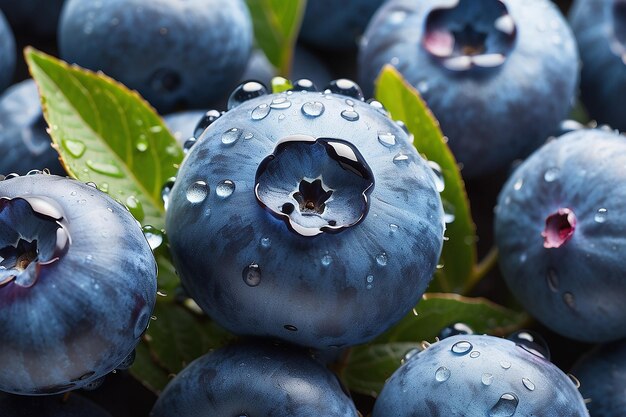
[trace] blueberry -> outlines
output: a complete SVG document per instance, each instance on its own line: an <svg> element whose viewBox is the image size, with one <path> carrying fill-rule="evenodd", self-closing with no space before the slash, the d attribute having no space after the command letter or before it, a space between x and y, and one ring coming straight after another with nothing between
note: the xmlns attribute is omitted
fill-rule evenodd
<svg viewBox="0 0 626 417"><path fill-rule="evenodd" d="M315 0L307 2L300 34L301 41L317 48L327 50L343 50L356 49L358 39L362 34L368 22L376 10L383 4L385 0L349 0L339 3L333 0Z"/></svg>
<svg viewBox="0 0 626 417"><path fill-rule="evenodd" d="M47 125L43 117L37 86L33 80L29 79L12 86L0 97L0 145L4 151L0 154L0 172L5 175L10 173L25 174L34 169L42 170L47 169L53 173L61 175L65 173L59 162L59 154L51 147L51 139L46 131Z"/></svg>
<svg viewBox="0 0 626 417"><path fill-rule="evenodd" d="M149 321L156 297L156 264L148 244L138 224L125 208L94 187L69 179L52 175L36 174L0 181L0 333L4 336L0 355L0 391L33 395L58 393L90 385L120 365L133 350Z"/></svg>
<svg viewBox="0 0 626 417"><path fill-rule="evenodd" d="M410 83L418 89L438 120L458 161L463 164L463 175L467 178L481 176L506 167L515 159L525 156L545 141L567 114L574 100L578 79L578 56L575 41L563 17L555 5L550 0L391 0L381 7L370 23L361 43L359 57L360 77L367 95L371 92L374 81L384 64L392 63Z"/></svg>
<svg viewBox="0 0 626 417"><path fill-rule="evenodd" d="M0 7L0 91L3 91L11 82L15 68L16 60L16 48L14 36L8 23L2 11L2 7Z"/></svg>
<svg viewBox="0 0 626 417"><path fill-rule="evenodd" d="M354 405L343 389L336 376L304 352L287 346L277 346L263 341L248 341L217 350L194 361L170 382L157 401L150 415L154 417L263 416L324 417L354 417L358 415Z"/></svg>
<svg viewBox="0 0 626 417"><path fill-rule="evenodd" d="M52 37L56 34L59 17L63 4L64 0L22 0L18 1L12 0L0 0L0 8L5 14L7 19L18 35L23 35L29 37Z"/></svg>
<svg viewBox="0 0 626 417"><path fill-rule="evenodd" d="M608 341L626 337L626 311L624 307L624 294L626 290L626 267L623 261L623 254L626 249L626 221L621 215L621 207L626 197L624 169L626 162L626 138L611 131L596 129L572 131L541 147L515 171L501 191L495 214L495 235L502 273L511 291L529 312L553 331L570 338L592 342Z"/></svg>
<svg viewBox="0 0 626 417"><path fill-rule="evenodd" d="M626 385L626 340L620 341L598 346L579 360L574 366L572 372L579 380L581 385L580 390L584 398L588 399L588 405L590 413L593 417L621 417L626 415L626 397L623 393Z"/></svg>
<svg viewBox="0 0 626 417"><path fill-rule="evenodd" d="M102 2L87 0L68 0L64 6L60 22L59 35L59 47L62 58L88 68L102 71L132 88L136 89L153 105L164 113L180 106L204 107L221 98L237 81L243 72L250 53L252 38L252 26L247 8L243 0L196 0L188 1L150 0L109 0Z"/></svg>
<svg viewBox="0 0 626 417"><path fill-rule="evenodd" d="M166 226L174 262L185 288L201 307L220 324L236 334L270 336L321 349L361 343L383 332L415 306L431 278L442 247L444 226L442 204L429 166L418 154L403 129L373 106L357 99L331 93L290 91L251 99L230 110L210 125L187 154L169 197Z"/></svg>
<svg viewBox="0 0 626 417"><path fill-rule="evenodd" d="M0 409L3 417L112 417L109 413L91 401L74 394L66 398L58 396L33 397L29 396L22 396L0 393Z"/></svg>
<svg viewBox="0 0 626 417"><path fill-rule="evenodd" d="M585 417L589 416L583 399L572 380L552 363L540 356L536 356L509 340L483 335L456 335L433 344L425 350L413 356L402 365L386 383L374 406L372 417L397 417L482 416L499 417L522 416L552 416Z"/></svg>
<svg viewBox="0 0 626 417"><path fill-rule="evenodd" d="M591 117L621 130L626 130L626 102L624 96L626 89L626 2L617 0L579 0L574 2L570 14L571 25L578 42L582 61L581 84L582 100Z"/></svg>

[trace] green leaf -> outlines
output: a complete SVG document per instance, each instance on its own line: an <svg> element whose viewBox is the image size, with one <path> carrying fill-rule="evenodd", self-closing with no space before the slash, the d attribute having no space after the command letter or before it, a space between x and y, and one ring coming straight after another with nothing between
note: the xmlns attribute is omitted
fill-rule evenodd
<svg viewBox="0 0 626 417"><path fill-rule="evenodd" d="M294 48L307 0L246 0L252 17L256 42L263 51L269 60L279 71L279 75L289 78Z"/></svg>
<svg viewBox="0 0 626 417"><path fill-rule="evenodd" d="M24 53L29 69L39 88L44 114L49 126L53 142L69 175L84 182L94 182L100 189L127 206L133 215L143 224L162 228L164 224L164 210L160 192L167 179L175 175L183 156L182 150L157 114L139 95L101 73L94 73L66 63L32 48L27 48Z"/></svg>
<svg viewBox="0 0 626 417"><path fill-rule="evenodd" d="M461 322L470 326L476 334L506 335L522 327L528 320L528 315L507 309L482 298L468 298L453 294L430 293L425 295L415 309L390 330L368 344L355 347L350 354L343 375L344 380L351 390L368 395L375 395L381 390L384 383L400 365L406 354L421 346L423 341L434 342L440 331L451 324Z"/></svg>
<svg viewBox="0 0 626 417"><path fill-rule="evenodd" d="M438 123L416 90L404 80L399 72L388 64L381 72L376 82L375 96L389 111L393 119L403 121L414 136L414 144L417 150L430 161L437 163L440 167L444 178L445 188L441 194L445 210L449 218L455 219L447 224L446 236L448 240L444 244L440 262L443 267L436 272L435 278L429 287L429 291L463 293L471 286L477 258L475 226L472 219L465 187L455 160L446 143Z"/></svg>
<svg viewBox="0 0 626 417"><path fill-rule="evenodd" d="M160 392L164 388L167 378L163 380L162 376L175 375L192 361L213 349L224 345L233 337L204 316L199 316L180 305L173 303L164 303L159 300L156 305L153 318L141 344L137 351L137 358L130 372L146 386L156 392Z"/></svg>

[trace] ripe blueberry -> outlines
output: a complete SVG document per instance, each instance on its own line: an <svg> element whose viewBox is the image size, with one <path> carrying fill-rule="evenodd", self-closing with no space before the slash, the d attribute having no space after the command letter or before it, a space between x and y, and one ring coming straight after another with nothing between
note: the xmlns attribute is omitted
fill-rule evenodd
<svg viewBox="0 0 626 417"><path fill-rule="evenodd" d="M578 56L575 41L563 17L555 5L550 0L390 0L381 7L370 23L361 43L359 58L360 77L367 93L371 91L373 82L384 64L392 63L410 83L418 89L438 120L458 161L463 164L464 177L477 177L506 167L515 159L525 156L545 141L567 114L573 102L578 82Z"/></svg>
<svg viewBox="0 0 626 417"><path fill-rule="evenodd" d="M337 377L303 351L292 347L275 345L261 341L248 341L220 349L195 360L171 381L159 398L151 413L151 417L177 417L234 416L357 417L357 412L353 403L342 387Z"/></svg>
<svg viewBox="0 0 626 417"><path fill-rule="evenodd" d="M416 151L404 130L376 107L346 95L305 91L291 91L246 100L214 121L187 154L169 197L166 226L175 266L187 291L212 318L234 333L277 337L299 344L323 349L361 343L383 332L414 307L430 281L442 247L444 225L442 205L430 168ZM358 88L344 80L333 84L335 89L345 85L350 93Z"/></svg>
<svg viewBox="0 0 626 417"><path fill-rule="evenodd" d="M102 377L119 366L133 350L149 321L156 297L156 264L149 246L138 224L125 208L94 187L69 179L51 175L36 174L0 181L0 333L4 336L0 355L0 391L33 395L58 393L95 384Z"/></svg>
<svg viewBox="0 0 626 417"><path fill-rule="evenodd" d="M626 267L623 261L623 254L626 249L626 224L620 215L626 198L626 141L624 137L611 131L589 129L570 132L540 148L515 171L501 191L495 214L495 235L501 269L509 288L526 309L545 325L561 335L584 341L602 342L626 337L626 311L623 306L626 289Z"/></svg>
<svg viewBox="0 0 626 417"><path fill-rule="evenodd" d="M456 335L435 343L422 352L412 355L393 375L386 383L376 402L372 417L399 417L480 416L499 417L522 416L554 416L585 417L589 416L583 399L572 380L548 360L532 353L509 340L485 335Z"/></svg>

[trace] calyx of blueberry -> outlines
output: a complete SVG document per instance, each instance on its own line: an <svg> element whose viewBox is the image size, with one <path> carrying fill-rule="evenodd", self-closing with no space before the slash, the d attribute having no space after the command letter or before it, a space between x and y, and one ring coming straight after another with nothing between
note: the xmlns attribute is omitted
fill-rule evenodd
<svg viewBox="0 0 626 417"><path fill-rule="evenodd" d="M494 68L503 65L511 51L515 41L517 32L515 23L502 0L450 0L447 4L431 10L426 19L422 46L433 58L439 60L444 67L453 71L466 71L476 67L483 68Z"/></svg>
<svg viewBox="0 0 626 417"><path fill-rule="evenodd" d="M62 209L54 201L42 196L25 196L14 198L0 198L0 257L0 289L12 283L22 287L30 287L35 284L43 268L58 261L68 251L71 241Z"/></svg>
<svg viewBox="0 0 626 417"><path fill-rule="evenodd" d="M357 224L366 217L369 207L369 196L374 187L374 177L368 165L358 150L350 143L344 140L329 138L316 138L304 135L292 135L279 141L274 151L261 162L256 172L255 191L256 198L260 205L277 218L284 221L291 231L302 236L315 236L325 232L337 233Z"/></svg>
<svg viewBox="0 0 626 417"><path fill-rule="evenodd" d="M544 238L544 248L558 248L562 246L570 240L574 234L576 228L577 220L573 211L568 208L559 208L557 211L549 215L546 219L545 229L542 233L542 237Z"/></svg>

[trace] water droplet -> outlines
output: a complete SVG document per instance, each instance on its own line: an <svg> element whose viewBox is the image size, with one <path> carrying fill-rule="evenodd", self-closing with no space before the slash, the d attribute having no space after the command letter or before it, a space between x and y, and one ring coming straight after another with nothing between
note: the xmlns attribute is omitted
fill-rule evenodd
<svg viewBox="0 0 626 417"><path fill-rule="evenodd" d="M428 164L431 169L432 177L436 188L439 193L443 192L445 188L445 183L443 174L441 166L437 163L433 161L428 161Z"/></svg>
<svg viewBox="0 0 626 417"><path fill-rule="evenodd" d="M284 120L286 116L283 114L281 114L278 116L278 120Z"/></svg>
<svg viewBox="0 0 626 417"><path fill-rule="evenodd" d="M546 279L549 289L553 292L558 292L559 290L559 278L557 273L555 269L551 268L548 268L546 275Z"/></svg>
<svg viewBox="0 0 626 417"><path fill-rule="evenodd" d="M418 355L420 352L421 351L417 348L413 348L406 352L401 361L401 363L403 363Z"/></svg>
<svg viewBox="0 0 626 417"><path fill-rule="evenodd" d="M271 239L268 237L262 237L260 240L260 244L262 248L266 249L270 247L271 245Z"/></svg>
<svg viewBox="0 0 626 417"><path fill-rule="evenodd" d="M139 135L138 139L135 145L136 149L140 152L145 152L148 148L149 144L147 140L146 135L142 134L140 135Z"/></svg>
<svg viewBox="0 0 626 417"><path fill-rule="evenodd" d="M133 194L126 199L126 206L135 219L141 222L145 217L143 206L139 200Z"/></svg>
<svg viewBox="0 0 626 417"><path fill-rule="evenodd" d="M605 208L599 208L594 217L595 222L599 223L603 223L606 222L608 214L608 210Z"/></svg>
<svg viewBox="0 0 626 417"><path fill-rule="evenodd" d="M255 135L251 132L245 132L243 136L243 139L248 140L252 139L254 136Z"/></svg>
<svg viewBox="0 0 626 417"><path fill-rule="evenodd" d="M470 357L473 358L478 358L480 356L480 352L478 351L473 351L470 353Z"/></svg>
<svg viewBox="0 0 626 417"><path fill-rule="evenodd" d="M202 117L198 122L194 130L194 137L199 138L205 130L219 118L222 114L217 110L208 110Z"/></svg>
<svg viewBox="0 0 626 417"><path fill-rule="evenodd" d="M63 148L74 158L80 158L84 153L86 149L85 144L81 141L69 139L63 139L62 144Z"/></svg>
<svg viewBox="0 0 626 417"><path fill-rule="evenodd" d="M175 177L170 177L163 186L161 192L161 196L164 206L165 209L167 210L169 203L170 194L175 182Z"/></svg>
<svg viewBox="0 0 626 417"><path fill-rule="evenodd" d="M507 339L513 341L517 346L538 357L549 360L551 356L549 347L547 343L540 334L529 330L520 330L508 336Z"/></svg>
<svg viewBox="0 0 626 417"><path fill-rule="evenodd" d="M395 224L391 223L390 225L389 223L389 228L392 233L395 233L399 228L399 226Z"/></svg>
<svg viewBox="0 0 626 417"><path fill-rule="evenodd" d="M197 143L197 139L195 137L191 137L186 140L183 145L183 151L185 154L188 153L191 148Z"/></svg>
<svg viewBox="0 0 626 417"><path fill-rule="evenodd" d="M287 325L282 326L287 330L290 331L296 331L298 330L296 326L287 324Z"/></svg>
<svg viewBox="0 0 626 417"><path fill-rule="evenodd" d="M256 121L261 120L268 116L271 110L271 109L268 104L261 104L251 111L251 119Z"/></svg>
<svg viewBox="0 0 626 417"><path fill-rule="evenodd" d="M371 288L372 290L373 286L374 276L370 274L371 275L367 275L366 280L366 289L370 290Z"/></svg>
<svg viewBox="0 0 626 417"><path fill-rule="evenodd" d="M359 120L359 115L356 111L352 110L343 110L341 113L341 117L348 121L355 121Z"/></svg>
<svg viewBox="0 0 626 417"><path fill-rule="evenodd" d="M261 281L261 271L259 265L255 263L251 263L251 264L247 266L243 269L242 276L244 281L247 285L251 287L255 287L259 285Z"/></svg>
<svg viewBox="0 0 626 417"><path fill-rule="evenodd" d="M278 97L273 99L269 106L273 109L278 109L282 110L291 107L292 103L287 98L283 97Z"/></svg>
<svg viewBox="0 0 626 417"><path fill-rule="evenodd" d="M240 129L236 128L231 128L222 134L221 140L224 145L230 146L237 142L241 136L242 133Z"/></svg>
<svg viewBox="0 0 626 417"><path fill-rule="evenodd" d="M511 368L511 363L508 361L503 361L505 360L501 361L500 360L500 365L503 369L507 370Z"/></svg>
<svg viewBox="0 0 626 417"><path fill-rule="evenodd" d="M571 292L565 292L563 295L563 300L567 306L573 310L577 309L576 308L576 304L575 297Z"/></svg>
<svg viewBox="0 0 626 417"><path fill-rule="evenodd" d="M323 114L325 110L325 106L321 102L316 101L312 102L308 102L303 104L301 109L302 113L306 116L313 117L318 117Z"/></svg>
<svg viewBox="0 0 626 417"><path fill-rule="evenodd" d="M397 154L396 154L393 159L393 163L399 166L406 165L408 165L410 160L409 156L401 152Z"/></svg>
<svg viewBox="0 0 626 417"><path fill-rule="evenodd" d="M338 79L334 80L326 87L325 92L333 93L351 97L358 100L363 100L363 94L361 89L358 84L351 80L345 79Z"/></svg>
<svg viewBox="0 0 626 417"><path fill-rule="evenodd" d="M554 168L549 168L544 174L544 180L547 182L551 182L555 181L558 177L560 172L559 168L553 167Z"/></svg>
<svg viewBox="0 0 626 417"><path fill-rule="evenodd" d="M510 417L514 415L517 409L519 401L516 395L512 393L504 393L500 398L496 404L492 407L489 413L489 417Z"/></svg>
<svg viewBox="0 0 626 417"><path fill-rule="evenodd" d="M330 265L332 263L333 259L331 255L327 254L325 254L321 259L321 264L326 267Z"/></svg>
<svg viewBox="0 0 626 417"><path fill-rule="evenodd" d="M383 267L387 265L388 257L386 253L384 251L376 256L376 261L379 266L383 266Z"/></svg>
<svg viewBox="0 0 626 417"><path fill-rule="evenodd" d="M435 377L436 381L440 382L444 382L448 380L449 379L451 375L451 371L447 368L442 366L437 369L435 373Z"/></svg>
<svg viewBox="0 0 626 417"><path fill-rule="evenodd" d="M235 183L231 180L226 179L219 182L216 188L216 194L221 198L226 198L232 195L235 190Z"/></svg>
<svg viewBox="0 0 626 417"><path fill-rule="evenodd" d="M317 91L317 87L315 85L311 80L307 79L300 79L293 82L293 86L292 90L294 91L313 92Z"/></svg>
<svg viewBox="0 0 626 417"><path fill-rule="evenodd" d="M519 190L523 187L524 180L521 178L515 182L513 186L514 190L518 191Z"/></svg>
<svg viewBox="0 0 626 417"><path fill-rule="evenodd" d="M441 203L443 203L444 217L444 222L447 224L453 223L455 220L455 208L451 203L446 200L445 200ZM473 244L473 241L470 243Z"/></svg>
<svg viewBox="0 0 626 417"><path fill-rule="evenodd" d="M150 245L150 249L154 250L163 244L164 237L163 232L155 227L147 225L141 229L148 242L148 245Z"/></svg>
<svg viewBox="0 0 626 417"><path fill-rule="evenodd" d="M473 347L471 343L467 341L460 341L456 343L451 347L451 351L456 354L460 355L464 355L468 353L472 350Z"/></svg>
<svg viewBox="0 0 626 417"><path fill-rule="evenodd" d="M101 174L113 177L121 178L125 175L118 166L108 163L90 160L86 160L86 165L92 170Z"/></svg>
<svg viewBox="0 0 626 417"><path fill-rule="evenodd" d="M262 83L255 81L246 81L235 88L229 97L227 106L228 110L230 110L246 101L250 100L268 93L267 88Z"/></svg>
<svg viewBox="0 0 626 417"><path fill-rule="evenodd" d="M200 203L206 199L209 192L209 187L206 182L202 181L196 181L187 188L186 195L187 200L191 203L194 204Z"/></svg>
<svg viewBox="0 0 626 417"><path fill-rule="evenodd" d="M378 140L383 146L388 147L392 147L396 145L397 144L396 137L393 133L387 132L379 132L378 135Z"/></svg>
<svg viewBox="0 0 626 417"><path fill-rule="evenodd" d="M483 385L488 386L492 384L494 378L492 374L488 373L483 373L481 377L481 381Z"/></svg>
<svg viewBox="0 0 626 417"><path fill-rule="evenodd" d="M535 389L535 384L527 378L523 378L522 381L523 385L530 391L534 391Z"/></svg>

